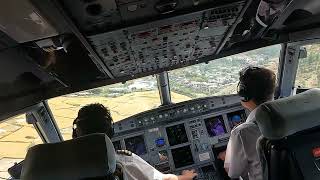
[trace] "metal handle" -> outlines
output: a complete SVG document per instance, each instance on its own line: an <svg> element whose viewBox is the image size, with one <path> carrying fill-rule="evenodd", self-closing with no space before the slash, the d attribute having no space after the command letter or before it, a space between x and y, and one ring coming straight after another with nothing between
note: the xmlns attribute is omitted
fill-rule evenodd
<svg viewBox="0 0 320 180"><path fill-rule="evenodd" d="M177 5L177 1L175 0L165 0L163 1L164 0L160 1L155 5L155 9L161 14L166 14L174 12L177 9L175 9Z"/></svg>

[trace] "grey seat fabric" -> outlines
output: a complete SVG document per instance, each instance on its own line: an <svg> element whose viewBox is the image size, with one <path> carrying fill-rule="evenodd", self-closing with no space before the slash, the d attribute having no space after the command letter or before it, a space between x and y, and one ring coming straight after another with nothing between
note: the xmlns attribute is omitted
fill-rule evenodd
<svg viewBox="0 0 320 180"><path fill-rule="evenodd" d="M313 180L320 179L320 172L316 165L318 162L319 157L314 157L312 150L317 147L320 147L320 89L313 89L303 93L287 98L280 99L275 101L265 103L258 107L256 114L257 123L262 133L262 137L260 137L257 143L257 148L262 165L264 180L281 180L285 179L296 180Z"/></svg>
<svg viewBox="0 0 320 180"><path fill-rule="evenodd" d="M104 177L114 173L116 167L115 150L111 141L105 134L94 134L58 143L46 144L37 145L29 149L25 159L21 177L22 180L75 180L98 177Z"/></svg>
<svg viewBox="0 0 320 180"><path fill-rule="evenodd" d="M257 122L264 137L271 139L281 139L288 136L301 131L315 127L320 126L320 89L312 89L300 94L286 98L280 99L273 101L265 103L259 106L257 110L256 115Z"/></svg>

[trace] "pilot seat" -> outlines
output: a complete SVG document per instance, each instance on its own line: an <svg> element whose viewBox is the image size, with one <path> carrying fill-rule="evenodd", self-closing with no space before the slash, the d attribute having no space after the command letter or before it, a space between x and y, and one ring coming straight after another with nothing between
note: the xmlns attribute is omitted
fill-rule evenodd
<svg viewBox="0 0 320 180"><path fill-rule="evenodd" d="M36 145L28 150L22 171L21 178L23 180L90 180L106 179L108 180L119 179L114 176L116 168L115 150L111 141L105 134L93 134L91 135L85 136L57 143Z"/></svg>
<svg viewBox="0 0 320 180"><path fill-rule="evenodd" d="M264 180L320 180L320 89L313 89L291 97L280 99L270 102L265 103L258 107L256 114L257 123L262 133L262 135L258 141L257 146L259 153L260 159L262 163Z"/></svg>

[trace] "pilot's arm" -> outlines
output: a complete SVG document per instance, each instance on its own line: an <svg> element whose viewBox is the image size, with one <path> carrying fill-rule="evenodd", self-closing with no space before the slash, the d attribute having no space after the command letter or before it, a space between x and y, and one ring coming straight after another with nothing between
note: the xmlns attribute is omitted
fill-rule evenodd
<svg viewBox="0 0 320 180"><path fill-rule="evenodd" d="M160 172L144 160L137 155L133 153L129 154L124 154L118 153L116 157L118 163L120 163L123 169L123 171L124 179L129 180L192 180L197 174L193 171L185 171L179 176L171 174L164 174Z"/></svg>
<svg viewBox="0 0 320 180"><path fill-rule="evenodd" d="M198 176L197 175L194 170L184 170L181 175L178 176L173 174L164 174L162 180L192 180L194 177Z"/></svg>
<svg viewBox="0 0 320 180"><path fill-rule="evenodd" d="M231 134L228 144L226 153L225 162L225 168L227 171L229 177L232 178L239 178L240 176L245 175L248 165L248 160L245 149L243 141L241 134L241 131L232 131Z"/></svg>

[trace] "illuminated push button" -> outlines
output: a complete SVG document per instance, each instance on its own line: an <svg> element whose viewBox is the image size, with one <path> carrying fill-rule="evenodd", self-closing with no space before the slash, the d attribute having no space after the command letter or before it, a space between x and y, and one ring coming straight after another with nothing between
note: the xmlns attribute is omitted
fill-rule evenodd
<svg viewBox="0 0 320 180"><path fill-rule="evenodd" d="M318 148L314 148L312 151L313 155L315 158L319 158L320 156L320 147L316 147Z"/></svg>
<svg viewBox="0 0 320 180"><path fill-rule="evenodd" d="M159 118L162 119L163 117L162 113L161 115L160 113Z"/></svg>

